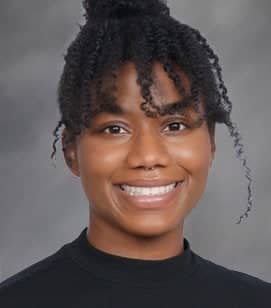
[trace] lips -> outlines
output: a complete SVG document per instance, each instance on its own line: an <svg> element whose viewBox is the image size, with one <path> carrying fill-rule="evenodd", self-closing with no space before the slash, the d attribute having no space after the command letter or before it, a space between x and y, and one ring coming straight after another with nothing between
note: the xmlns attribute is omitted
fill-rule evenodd
<svg viewBox="0 0 271 308"><path fill-rule="evenodd" d="M178 182L182 182L184 180L178 180L180 179L175 180L171 179L163 179L151 180L137 179L135 180L130 180L125 182L119 183L116 184L119 185L126 185L138 187L155 187L164 186Z"/></svg>
<svg viewBox="0 0 271 308"><path fill-rule="evenodd" d="M121 184L118 186L122 189L121 190L125 191L125 188L122 186L127 185L129 184ZM162 186L146 186L144 187L140 186L140 188L145 188L149 187L148 188L160 187ZM168 184L169 185L174 184L174 187L175 189L179 182L173 182ZM134 186L132 187L136 187L138 186ZM131 186L130 184L129 186ZM166 184L165 186L167 186Z"/></svg>
<svg viewBox="0 0 271 308"><path fill-rule="evenodd" d="M115 192L120 202L120 203L124 203L129 206L140 209L157 209L159 210L167 208L171 206L177 202L178 198L184 187L184 181L177 181L177 186L170 191L164 194L151 196L145 195L130 195L126 192L121 189L121 184L115 186ZM171 184L175 181L171 181L164 185ZM162 186L160 183L155 186ZM145 183L144 185L146 185L146 181Z"/></svg>

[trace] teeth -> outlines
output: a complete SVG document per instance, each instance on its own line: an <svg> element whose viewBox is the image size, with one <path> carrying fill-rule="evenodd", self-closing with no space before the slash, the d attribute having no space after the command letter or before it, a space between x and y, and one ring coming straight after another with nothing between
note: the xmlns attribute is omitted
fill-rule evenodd
<svg viewBox="0 0 271 308"><path fill-rule="evenodd" d="M169 185L157 187L135 187L127 185L120 185L122 189L130 195L148 195L152 196L155 195L159 195L164 194L174 189L177 185L177 183L174 183Z"/></svg>

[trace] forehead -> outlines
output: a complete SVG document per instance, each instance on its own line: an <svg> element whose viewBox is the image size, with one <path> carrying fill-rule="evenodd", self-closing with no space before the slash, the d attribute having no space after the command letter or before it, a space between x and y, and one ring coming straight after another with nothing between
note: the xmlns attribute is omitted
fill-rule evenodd
<svg viewBox="0 0 271 308"><path fill-rule="evenodd" d="M103 96L95 100L96 104L98 102L101 106L99 111L96 115L103 113L112 114L118 114L120 115L141 112L140 105L145 100L142 95L141 88L138 82L138 74L134 62L126 62L119 67L116 77L116 87L114 92L108 91L113 94L117 101L108 100L105 104L103 101ZM183 98L177 89L172 79L169 78L162 65L157 61L153 63L152 72L152 77L153 83L149 88L154 104L160 106L171 105L182 102ZM190 94L190 81L186 74L179 68L175 65L174 72L177 73L185 90L185 94ZM112 79L109 74L104 76L102 89L103 93L106 93L110 87L110 83Z"/></svg>
<svg viewBox="0 0 271 308"><path fill-rule="evenodd" d="M152 70L152 74L153 84L150 88L151 93L154 101L158 104L167 101L176 101L181 98L179 93L174 84L173 79L169 78L167 74L164 70L162 66L159 62L154 62ZM135 66L132 62L128 62L120 68L119 73L116 80L118 89L117 96L122 102L122 98L130 97L137 98L142 102L141 88L137 82L138 76ZM189 82L187 77L182 74L182 82L185 82L186 92L189 88Z"/></svg>

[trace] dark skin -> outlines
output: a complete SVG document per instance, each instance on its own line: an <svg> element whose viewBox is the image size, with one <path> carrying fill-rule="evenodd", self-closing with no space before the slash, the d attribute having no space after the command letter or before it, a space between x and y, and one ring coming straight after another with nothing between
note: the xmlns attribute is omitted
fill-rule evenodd
<svg viewBox="0 0 271 308"><path fill-rule="evenodd" d="M140 104L143 100L140 91L140 86L136 83L137 73L133 62L128 62L120 67L117 82L118 91L116 92L117 102L125 111L125 115L115 115L108 113L101 113L95 117L90 128L83 130L73 143L69 145L64 155L68 166L72 173L80 178L85 193L89 201L89 224L87 232L88 241L97 248L108 253L125 257L149 260L160 260L175 256L183 252L183 233L184 219L197 204L202 196L206 186L209 169L212 164L216 148L214 131L210 133L205 120L199 128L190 129L185 127L186 122L183 116L177 114L154 118L147 117L140 108ZM114 184L135 179L160 179L185 180L183 188L179 195L178 200L175 205L166 209L154 210L140 210L125 204L116 197ZM176 101L182 98L171 80L163 69L159 62L155 62L153 68L155 76L155 84L150 88L153 96L153 101L158 105ZM186 90L190 89L189 79L179 70L179 75L183 81ZM191 110L188 118L194 119L200 116ZM154 167L154 171L146 171L144 167ZM63 136L67 135L67 130L63 129ZM112 130L109 125L118 126ZM203 113L203 104L199 108ZM177 121L181 124L170 124ZM104 128L105 132L98 132Z"/></svg>

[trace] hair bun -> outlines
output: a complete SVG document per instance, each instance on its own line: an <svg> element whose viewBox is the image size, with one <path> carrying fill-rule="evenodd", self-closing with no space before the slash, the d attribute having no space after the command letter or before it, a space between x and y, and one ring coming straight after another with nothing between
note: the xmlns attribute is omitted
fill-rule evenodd
<svg viewBox="0 0 271 308"><path fill-rule="evenodd" d="M165 0L83 0L83 6L86 11L85 15L86 19L94 19L121 18L129 16L156 16L165 15L169 16L170 12Z"/></svg>

